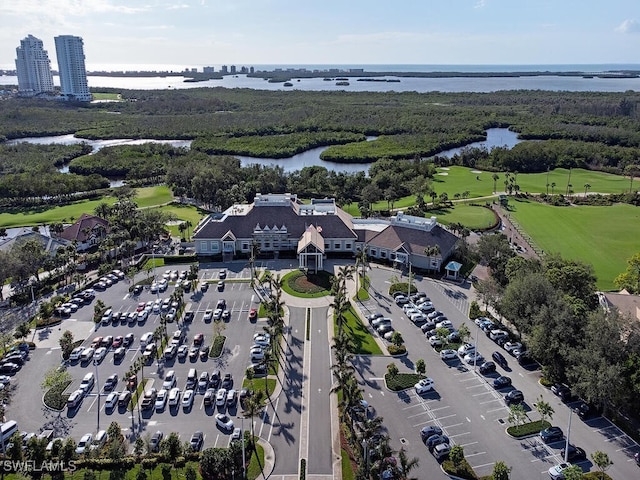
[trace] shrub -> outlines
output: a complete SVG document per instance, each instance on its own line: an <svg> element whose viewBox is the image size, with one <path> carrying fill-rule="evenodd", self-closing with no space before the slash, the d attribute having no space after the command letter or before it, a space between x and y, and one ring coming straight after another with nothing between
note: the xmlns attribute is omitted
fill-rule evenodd
<svg viewBox="0 0 640 480"><path fill-rule="evenodd" d="M392 295L396 292L401 292L405 294L406 295L408 291L409 286L407 282L399 282L391 285L389 289L389 294ZM412 284L410 293L412 294L418 292L416 286Z"/></svg>
<svg viewBox="0 0 640 480"><path fill-rule="evenodd" d="M553 384L554 383L545 377L541 377L539 381L539 383L543 386L547 388L550 388Z"/></svg>
<svg viewBox="0 0 640 480"><path fill-rule="evenodd" d="M385 381L386 385L390 390L395 391L400 391L412 387L425 376L413 373L399 373L393 377L387 373L385 376Z"/></svg>
<svg viewBox="0 0 640 480"><path fill-rule="evenodd" d="M463 459L460 464L456 467L451 460L446 460L442 463L442 467L447 474L453 475L460 478L468 480L477 480L478 478L473 469L469 464L466 459Z"/></svg>
<svg viewBox="0 0 640 480"><path fill-rule="evenodd" d="M403 345L397 345L391 344L387 346L387 349L390 355L402 355L407 353L406 347Z"/></svg>
<svg viewBox="0 0 640 480"><path fill-rule="evenodd" d="M52 409L57 410L62 410L65 406L68 399L68 395L63 394L65 390L71 382L65 382L49 389L45 394L43 400L46 406Z"/></svg>
<svg viewBox="0 0 640 480"><path fill-rule="evenodd" d="M542 430L550 427L552 425L547 421L536 420L538 421L525 423L521 425L517 426L511 426L507 428L507 433L514 437L519 438L539 433Z"/></svg>
<svg viewBox="0 0 640 480"><path fill-rule="evenodd" d="M475 319L483 315L477 302L475 300L471 302L469 314L469 318L471 319Z"/></svg>
<svg viewBox="0 0 640 480"><path fill-rule="evenodd" d="M220 356L221 354L226 340L226 336L222 335L218 335L220 336L215 337L213 344L211 348L209 356L213 358L221 357Z"/></svg>

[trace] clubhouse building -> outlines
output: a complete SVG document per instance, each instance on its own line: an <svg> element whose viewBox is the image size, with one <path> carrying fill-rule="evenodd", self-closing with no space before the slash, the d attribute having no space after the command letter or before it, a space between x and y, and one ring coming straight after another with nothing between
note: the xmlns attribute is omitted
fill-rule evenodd
<svg viewBox="0 0 640 480"><path fill-rule="evenodd" d="M224 212L211 214L204 218L195 229L193 236L197 255L220 258L224 261L230 261L236 258L246 258L251 254L252 246L257 246L261 257L297 257L300 269L321 270L326 257L353 257L365 248L368 258L399 266L411 264L415 268L439 271L444 263L452 254L458 239L455 235L438 225L435 217L428 218L406 215L401 212L389 219L362 219L354 218L335 204L335 199L312 199L310 203L302 203L295 194L257 194L253 203L234 205ZM425 249L437 246L440 253L425 254Z"/></svg>

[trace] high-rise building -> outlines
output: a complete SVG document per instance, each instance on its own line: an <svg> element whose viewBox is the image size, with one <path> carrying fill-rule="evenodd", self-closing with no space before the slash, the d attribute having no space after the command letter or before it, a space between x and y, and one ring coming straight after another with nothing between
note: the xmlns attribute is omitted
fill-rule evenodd
<svg viewBox="0 0 640 480"><path fill-rule="evenodd" d="M92 96L88 87L82 38L70 35L64 35L55 37L56 50L61 87L61 94L66 98L70 100L83 101L92 101Z"/></svg>
<svg viewBox="0 0 640 480"><path fill-rule="evenodd" d="M27 37L20 41L20 46L16 48L17 57L15 61L17 71L19 90L20 95L32 96L54 91L54 86L50 62L47 51L43 47L43 42L39 39L29 34Z"/></svg>

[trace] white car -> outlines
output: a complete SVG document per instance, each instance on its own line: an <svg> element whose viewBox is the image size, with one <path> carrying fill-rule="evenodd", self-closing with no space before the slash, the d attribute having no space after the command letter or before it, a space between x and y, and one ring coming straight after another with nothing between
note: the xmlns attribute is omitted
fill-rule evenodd
<svg viewBox="0 0 640 480"><path fill-rule="evenodd" d="M474 352L475 352L475 345L467 343L465 343L458 348L458 354L463 357L468 354Z"/></svg>
<svg viewBox="0 0 640 480"><path fill-rule="evenodd" d="M107 397L105 401L105 409L113 409L116 407L120 393L116 391L112 391Z"/></svg>
<svg viewBox="0 0 640 480"><path fill-rule="evenodd" d="M182 401L181 403L183 408L187 409L192 407L194 399L195 393L194 395L194 390L190 389L184 391L184 393L182 397Z"/></svg>
<svg viewBox="0 0 640 480"><path fill-rule="evenodd" d="M213 317L213 310L209 309L206 309L204 315L203 320L206 321L211 321Z"/></svg>
<svg viewBox="0 0 640 480"><path fill-rule="evenodd" d="M95 352L93 357L96 362L100 363L105 357L107 353L107 348L105 347L99 347Z"/></svg>
<svg viewBox="0 0 640 480"><path fill-rule="evenodd" d="M176 375L174 370L171 370L165 375L162 388L166 390L171 390L176 384Z"/></svg>
<svg viewBox="0 0 640 480"><path fill-rule="evenodd" d="M180 401L181 393L180 389L177 387L175 387L171 389L169 393L168 402L170 406L176 406L178 405Z"/></svg>
<svg viewBox="0 0 640 480"><path fill-rule="evenodd" d="M263 335L260 336L254 337L254 343L261 346L265 347L269 346L270 340L267 336Z"/></svg>
<svg viewBox="0 0 640 480"><path fill-rule="evenodd" d="M457 353L455 350L449 349L444 349L440 351L440 356L442 360L448 360L457 358Z"/></svg>
<svg viewBox="0 0 640 480"><path fill-rule="evenodd" d="M221 388L217 391L216 396L216 405L219 406L224 406L226 402L227 393L226 389L222 388Z"/></svg>
<svg viewBox="0 0 640 480"><path fill-rule="evenodd" d="M71 361L76 361L80 360L84 347L80 346L73 349L69 357L70 362Z"/></svg>
<svg viewBox="0 0 640 480"><path fill-rule="evenodd" d="M433 390L435 384L433 379L429 378L424 378L414 385L415 390L417 394L420 394Z"/></svg>
<svg viewBox="0 0 640 480"><path fill-rule="evenodd" d="M469 364L474 364L479 365L484 362L484 357L478 352L472 352L474 353L469 353L464 356L464 361Z"/></svg>
<svg viewBox="0 0 640 480"><path fill-rule="evenodd" d="M170 308L166 315L167 319L167 321L171 322L175 320L176 313L176 309L172 307L173 308Z"/></svg>
<svg viewBox="0 0 640 480"><path fill-rule="evenodd" d="M217 426L224 430L228 431L232 431L234 428L234 424L232 420L228 415L220 413L219 413L215 415L215 417Z"/></svg>
<svg viewBox="0 0 640 480"><path fill-rule="evenodd" d="M523 345L519 342L506 342L503 346L503 347L506 351L511 353L515 350L522 350Z"/></svg>
<svg viewBox="0 0 640 480"><path fill-rule="evenodd" d="M250 356L252 361L259 361L263 360L265 356L264 351L260 346L256 346L250 350Z"/></svg>
<svg viewBox="0 0 640 480"><path fill-rule="evenodd" d="M442 338L436 335L434 335L429 338L429 342L432 347L441 346L445 345L444 344L444 342Z"/></svg>
<svg viewBox="0 0 640 480"><path fill-rule="evenodd" d="M216 320L220 320L222 317L223 311L224 310L220 308L216 308L213 313L213 319Z"/></svg>
<svg viewBox="0 0 640 480"><path fill-rule="evenodd" d="M164 389L161 389L157 394L155 404L155 409L158 410L163 410L165 407L167 403L168 395L168 390Z"/></svg>
<svg viewBox="0 0 640 480"><path fill-rule="evenodd" d="M550 468L547 472L552 480L565 480L564 471L571 466L571 464L563 462Z"/></svg>
<svg viewBox="0 0 640 480"><path fill-rule="evenodd" d="M0 384L5 385L5 386L9 384L11 380L11 377L7 375L0 375Z"/></svg>
<svg viewBox="0 0 640 480"><path fill-rule="evenodd" d="M508 337L508 332L499 329L495 329L490 332L489 336L491 340L499 340L497 339Z"/></svg>
<svg viewBox="0 0 640 480"><path fill-rule="evenodd" d="M78 443L76 448L75 453L79 455L83 454L86 450L88 450L92 442L93 438L92 434L90 433L86 433L88 434L83 435Z"/></svg>
<svg viewBox="0 0 640 480"><path fill-rule="evenodd" d="M452 322L448 320L445 320L441 321L436 324L436 328L445 328L450 329L448 328L453 328Z"/></svg>

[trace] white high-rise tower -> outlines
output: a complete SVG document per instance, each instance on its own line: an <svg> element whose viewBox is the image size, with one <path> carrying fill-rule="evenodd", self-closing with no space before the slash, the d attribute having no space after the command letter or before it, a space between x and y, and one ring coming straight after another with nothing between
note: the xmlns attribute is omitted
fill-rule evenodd
<svg viewBox="0 0 640 480"><path fill-rule="evenodd" d="M92 101L92 96L88 87L82 38L76 36L64 35L55 37L56 50L61 87L61 94L70 100L83 101Z"/></svg>
<svg viewBox="0 0 640 480"><path fill-rule="evenodd" d="M54 86L50 62L47 51L43 47L43 42L39 39L29 34L27 37L20 41L20 46L16 48L17 57L15 61L17 71L19 90L20 94L27 96L33 96L54 91Z"/></svg>

